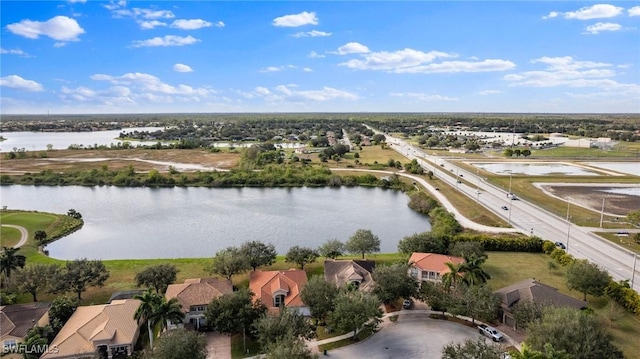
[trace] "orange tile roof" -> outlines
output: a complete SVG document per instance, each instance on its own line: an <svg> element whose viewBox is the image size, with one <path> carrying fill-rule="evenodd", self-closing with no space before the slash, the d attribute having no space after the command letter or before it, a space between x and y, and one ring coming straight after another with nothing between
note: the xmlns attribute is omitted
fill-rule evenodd
<svg viewBox="0 0 640 359"><path fill-rule="evenodd" d="M285 290L287 293L284 300L285 307L299 307L304 305L300 296L300 292L307 282L307 276L305 270L295 269L290 269L286 271L263 271L257 270L250 273L249 285L251 290L254 294L254 301L259 299L269 308L274 308L273 303L273 293L279 290Z"/></svg>
<svg viewBox="0 0 640 359"><path fill-rule="evenodd" d="M134 314L141 301L134 299L114 300L109 304L85 306L79 306L49 346L57 348L57 352L49 352L44 354L41 359L69 357L78 354L93 353L97 350L94 342L98 341L102 344L116 345L135 344L139 333L138 324L134 319Z"/></svg>
<svg viewBox="0 0 640 359"><path fill-rule="evenodd" d="M409 260L409 263L413 263L413 266L423 271L430 271L438 273L442 275L449 272L449 268L447 267L445 263L450 263L459 264L465 262L464 258L439 254L433 253L423 253L413 252Z"/></svg>
<svg viewBox="0 0 640 359"><path fill-rule="evenodd" d="M173 284L169 285L165 294L165 299L177 298L182 307L183 312L188 312L191 306L198 305L208 305L212 300L217 298L224 294L233 292L231 281L225 279L211 278L196 278L194 279L186 279L183 284Z"/></svg>

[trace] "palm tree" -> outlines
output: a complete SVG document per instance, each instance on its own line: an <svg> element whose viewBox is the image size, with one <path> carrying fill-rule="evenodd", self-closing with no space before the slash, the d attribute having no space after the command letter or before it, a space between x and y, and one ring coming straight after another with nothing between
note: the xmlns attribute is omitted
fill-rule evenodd
<svg viewBox="0 0 640 359"><path fill-rule="evenodd" d="M161 301L156 308L155 321L161 323L162 330L166 330L168 321L175 322L184 321L185 315L182 309L182 305L178 302L177 298L173 298L167 301L163 297Z"/></svg>
<svg viewBox="0 0 640 359"><path fill-rule="evenodd" d="M21 254L17 254L18 248L9 247L3 246L0 255L0 266L1 270L5 275L5 279L9 279L11 275L11 270L24 267L26 263L26 257Z"/></svg>
<svg viewBox="0 0 640 359"><path fill-rule="evenodd" d="M516 351L512 353L511 354L512 358L517 359L542 359L546 357L540 352L535 350L534 350L525 343L524 343L520 352Z"/></svg>
<svg viewBox="0 0 640 359"><path fill-rule="evenodd" d="M157 323L156 319L157 307L163 302L163 297L153 292L149 289L141 294L135 295L134 298L141 301L140 305L134 314L134 319L140 324L146 322L148 329L150 343L150 347L153 348L153 338L154 336L152 328Z"/></svg>
<svg viewBox="0 0 640 359"><path fill-rule="evenodd" d="M455 287L461 277L460 273L461 274L464 264L465 263L455 264L451 262L448 262L444 264L448 267L449 271L442 275L442 283L444 287L447 291L453 286Z"/></svg>
<svg viewBox="0 0 640 359"><path fill-rule="evenodd" d="M462 264L461 272L463 273L463 280L466 284L471 285L478 285L486 283L491 278L489 274L482 268L482 264L486 261L486 256L476 257L478 256L472 256L468 258L465 258L466 262Z"/></svg>

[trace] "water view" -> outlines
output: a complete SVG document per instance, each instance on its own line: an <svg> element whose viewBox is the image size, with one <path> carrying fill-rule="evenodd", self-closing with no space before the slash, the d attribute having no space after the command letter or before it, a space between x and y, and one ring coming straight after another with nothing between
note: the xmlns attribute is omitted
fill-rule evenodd
<svg viewBox="0 0 640 359"><path fill-rule="evenodd" d="M597 176L601 174L580 167L562 163L475 163L472 165L487 171L500 175L518 174L539 176L550 175L590 176Z"/></svg>
<svg viewBox="0 0 640 359"><path fill-rule="evenodd" d="M247 240L258 240L273 243L279 253L284 254L293 244L316 248L327 240L334 238L345 241L359 228L369 229L381 239L381 252L396 252L398 240L414 233L430 230L429 220L408 208L408 198L404 193L376 188L240 188L236 189L174 188L153 189L149 188L16 186L1 186L1 204L9 208L64 213L72 207L82 214L86 224L82 229L49 245L50 256L59 259L72 259L84 257L92 259L126 259L200 257L212 257L216 251L231 246L236 246Z"/></svg>
<svg viewBox="0 0 640 359"><path fill-rule="evenodd" d="M640 176L640 162L586 162L585 165L611 170L623 173L632 174L630 175Z"/></svg>

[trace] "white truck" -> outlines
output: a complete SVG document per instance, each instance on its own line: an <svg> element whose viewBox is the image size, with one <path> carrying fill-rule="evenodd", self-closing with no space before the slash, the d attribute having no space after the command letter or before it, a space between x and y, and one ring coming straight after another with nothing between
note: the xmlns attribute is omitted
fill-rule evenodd
<svg viewBox="0 0 640 359"><path fill-rule="evenodd" d="M480 324L482 325L478 325L478 327L479 333L484 335L490 338L495 342L499 342L503 340L504 337L503 334L493 327L485 325L486 324Z"/></svg>

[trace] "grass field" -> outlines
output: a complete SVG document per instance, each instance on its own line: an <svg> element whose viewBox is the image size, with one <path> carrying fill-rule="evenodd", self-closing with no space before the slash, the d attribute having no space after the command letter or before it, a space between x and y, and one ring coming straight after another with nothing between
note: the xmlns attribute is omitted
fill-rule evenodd
<svg viewBox="0 0 640 359"><path fill-rule="evenodd" d="M640 253L640 244L635 241L632 233L628 236L618 236L617 233L605 232L598 232L596 234L614 243L632 251L636 253Z"/></svg>
<svg viewBox="0 0 640 359"><path fill-rule="evenodd" d="M0 246L12 247L20 241L21 235L20 231L14 228L6 227L0 227Z"/></svg>

